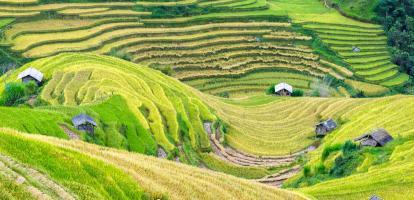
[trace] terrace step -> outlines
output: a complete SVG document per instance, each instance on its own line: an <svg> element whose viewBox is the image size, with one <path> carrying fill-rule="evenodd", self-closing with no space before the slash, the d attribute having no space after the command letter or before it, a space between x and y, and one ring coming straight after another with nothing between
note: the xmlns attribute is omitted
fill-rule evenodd
<svg viewBox="0 0 414 200"><path fill-rule="evenodd" d="M387 79L386 81L382 81L380 84L384 86L391 87L400 86L404 84L409 80L409 76L407 74L403 73L400 73L394 77Z"/></svg>
<svg viewBox="0 0 414 200"><path fill-rule="evenodd" d="M398 69L398 66L397 66L393 64L389 64L382 67L372 68L374 69L360 71L356 71L355 74L362 76L370 76L379 74L387 71L392 70Z"/></svg>

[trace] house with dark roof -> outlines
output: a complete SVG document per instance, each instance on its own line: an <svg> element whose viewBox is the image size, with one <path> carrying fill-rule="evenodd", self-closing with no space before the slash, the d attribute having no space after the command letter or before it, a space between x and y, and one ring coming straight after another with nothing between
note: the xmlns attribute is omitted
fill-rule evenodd
<svg viewBox="0 0 414 200"><path fill-rule="evenodd" d="M30 81L34 81L39 85L40 85L43 79L43 74L39 71L37 69L31 68L29 68L25 70L18 75L18 79L21 79L23 83L26 83Z"/></svg>
<svg viewBox="0 0 414 200"><path fill-rule="evenodd" d="M321 123L316 124L315 129L316 136L322 137L326 135L330 132L337 128L337 126L336 122L332 119L331 118L325 121L319 122Z"/></svg>
<svg viewBox="0 0 414 200"><path fill-rule="evenodd" d="M283 96L291 96L291 95L293 91L293 87L290 85L286 83L280 83L276 85L275 86L274 90L276 95Z"/></svg>
<svg viewBox="0 0 414 200"><path fill-rule="evenodd" d="M383 146L394 139L393 138L385 129L378 129L370 133L365 134L353 140L355 141L359 141L362 147L363 146L381 147Z"/></svg>
<svg viewBox="0 0 414 200"><path fill-rule="evenodd" d="M77 130L85 131L90 134L94 134L94 129L97 125L95 121L89 116L85 114L81 114L79 115L78 115L73 118L72 117L72 122L74 126Z"/></svg>

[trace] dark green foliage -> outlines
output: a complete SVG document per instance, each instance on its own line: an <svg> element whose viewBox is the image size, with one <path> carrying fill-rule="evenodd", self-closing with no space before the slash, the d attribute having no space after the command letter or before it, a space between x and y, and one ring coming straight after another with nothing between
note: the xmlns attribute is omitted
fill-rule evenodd
<svg viewBox="0 0 414 200"><path fill-rule="evenodd" d="M311 175L311 170L310 166L305 166L303 169L303 176L306 177L310 177Z"/></svg>
<svg viewBox="0 0 414 200"><path fill-rule="evenodd" d="M273 85L269 86L266 90L266 94L271 95L271 94L275 94L275 90L274 89L275 85Z"/></svg>
<svg viewBox="0 0 414 200"><path fill-rule="evenodd" d="M376 9L379 16L379 21L383 23L385 31L387 35L388 39L388 43L391 47L392 58L393 62L400 66L401 70L407 73L412 76L414 76L414 9L414 5L412 0L381 0L379 4Z"/></svg>
<svg viewBox="0 0 414 200"><path fill-rule="evenodd" d="M292 93L292 96L295 97L300 97L304 95L304 91L299 89L294 89Z"/></svg>
<svg viewBox="0 0 414 200"><path fill-rule="evenodd" d="M363 159L361 152L358 151L359 149L357 145L350 141L346 141L342 148L342 155L338 156L335 160L334 166L333 167L330 171L330 175L334 177L341 177L351 175L360 164L362 163Z"/></svg>
<svg viewBox="0 0 414 200"><path fill-rule="evenodd" d="M362 98L366 97L365 93L363 91L359 90L358 91L350 96L353 98Z"/></svg>
<svg viewBox="0 0 414 200"><path fill-rule="evenodd" d="M31 81L27 83L18 83L14 82L6 84L5 89L2 94L0 98L0 105L5 106L16 106L25 103L30 97L30 96L34 95L38 93L39 89L36 83L32 81Z"/></svg>

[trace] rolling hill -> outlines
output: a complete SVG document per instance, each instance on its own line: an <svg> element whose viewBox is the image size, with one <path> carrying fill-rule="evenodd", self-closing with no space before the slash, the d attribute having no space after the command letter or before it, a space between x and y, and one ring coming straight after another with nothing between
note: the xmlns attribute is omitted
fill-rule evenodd
<svg viewBox="0 0 414 200"><path fill-rule="evenodd" d="M375 195L387 200L412 199L414 174L412 161L414 97L401 92L412 84L412 78L391 62L392 58L382 26L371 22L376 1L368 2L357 0L332 1L304 0L148 0L139 1L66 0L0 0L0 105L13 86L30 87L17 79L19 73L33 67L44 74L43 84L16 103L0 107L0 199L303 199L368 199ZM362 148L353 141L357 136L384 127L395 140L381 148ZM94 133L90 134L73 128L72 117L85 113L97 121ZM304 92L304 97L281 97L270 94L274 85L281 82L291 84L296 92ZM339 127L323 138L315 137L315 124L330 117L337 122Z"/></svg>
<svg viewBox="0 0 414 200"><path fill-rule="evenodd" d="M187 1L145 1L135 2L54 3L42 4L34 2L30 4L14 5L3 1L4 6L0 9L0 16L16 19L4 33L4 43L11 51L27 58L38 58L50 56L65 52L86 52L116 56L160 70L206 93L221 96L250 96L260 94L269 86L283 80L310 94L315 88L314 84L328 75L339 80L352 79L374 85L369 88L383 86L390 87L403 85L409 77L399 72L397 66L390 63L390 56L386 47L386 39L380 26L356 21L342 16L337 11L325 7L316 0L304 4L300 1L271 0L207 1L185 0ZM356 87L345 82L350 87L340 88L332 84L331 96L345 96L358 90L373 94L367 87ZM186 15L173 15L179 9L185 10ZM352 53L352 46L362 49L360 53ZM388 89L382 88L375 96L386 93Z"/></svg>

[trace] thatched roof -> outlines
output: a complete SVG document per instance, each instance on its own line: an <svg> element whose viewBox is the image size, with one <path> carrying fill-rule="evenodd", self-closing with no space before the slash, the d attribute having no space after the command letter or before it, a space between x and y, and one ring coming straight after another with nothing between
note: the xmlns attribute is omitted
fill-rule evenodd
<svg viewBox="0 0 414 200"><path fill-rule="evenodd" d="M85 114L81 114L79 115L78 115L73 118L72 119L72 124L73 122L74 126L77 126L87 123L93 124L91 125L95 126L97 125L95 121L89 116Z"/></svg>
<svg viewBox="0 0 414 200"><path fill-rule="evenodd" d="M39 71L33 68L29 68L25 70L18 75L18 79L21 79L25 77L29 76L33 78L39 82L41 82L43 79L43 74Z"/></svg>
<svg viewBox="0 0 414 200"><path fill-rule="evenodd" d="M280 83L276 85L275 88L275 92L278 92L284 89L290 92L291 94L293 91L293 87L290 85L286 83Z"/></svg>

